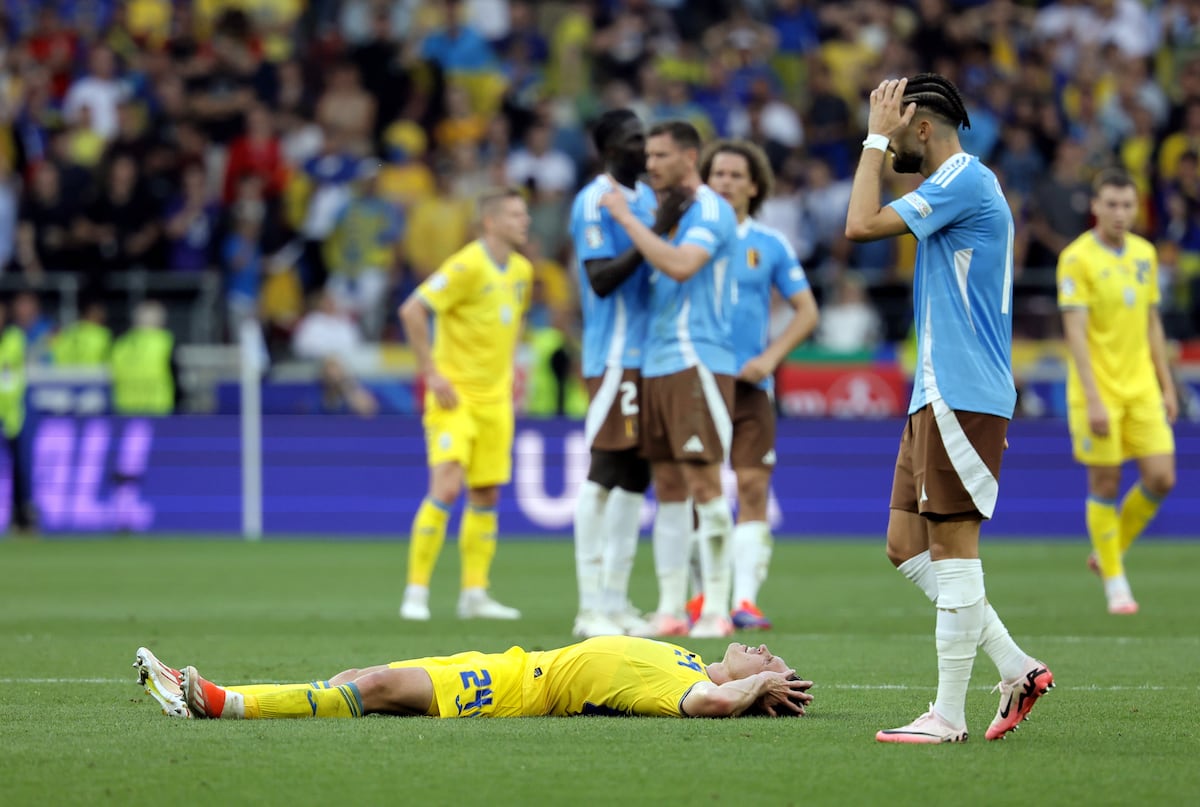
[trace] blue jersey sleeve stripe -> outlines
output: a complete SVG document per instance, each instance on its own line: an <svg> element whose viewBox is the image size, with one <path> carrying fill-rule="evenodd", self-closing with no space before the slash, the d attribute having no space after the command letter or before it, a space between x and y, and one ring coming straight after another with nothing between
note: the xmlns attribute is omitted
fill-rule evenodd
<svg viewBox="0 0 1200 807"><path fill-rule="evenodd" d="M969 165L969 161L964 161L951 171L944 177L936 183L941 187L944 188L948 187L967 167Z"/></svg>
<svg viewBox="0 0 1200 807"><path fill-rule="evenodd" d="M939 183L943 177L959 165L959 163L968 156L964 154L960 154L951 157L930 176L927 181L934 184Z"/></svg>
<svg viewBox="0 0 1200 807"><path fill-rule="evenodd" d="M601 197L605 191L604 183L597 182L590 188L586 192L584 200L584 221L595 222L600 220L600 207L599 202Z"/></svg>

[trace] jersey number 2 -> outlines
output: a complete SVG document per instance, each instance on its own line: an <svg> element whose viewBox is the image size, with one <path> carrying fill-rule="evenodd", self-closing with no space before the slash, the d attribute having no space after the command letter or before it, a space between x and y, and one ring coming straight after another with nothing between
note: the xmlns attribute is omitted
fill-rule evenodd
<svg viewBox="0 0 1200 807"><path fill-rule="evenodd" d="M621 383L619 388L621 397L620 399L621 415L627 417L637 415L639 411L639 407L637 401L637 387L635 383L631 381L625 381Z"/></svg>

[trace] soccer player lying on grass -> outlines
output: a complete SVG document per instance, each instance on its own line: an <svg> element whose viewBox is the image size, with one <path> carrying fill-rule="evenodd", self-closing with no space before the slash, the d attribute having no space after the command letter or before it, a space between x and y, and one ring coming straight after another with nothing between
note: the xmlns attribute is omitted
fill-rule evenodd
<svg viewBox="0 0 1200 807"><path fill-rule="evenodd" d="M635 637L604 636L552 650L530 652L514 646L504 653L488 654L473 651L445 657L421 658L342 672L325 682L222 687L205 680L189 665L181 671L163 664L147 648L138 648L135 664L140 682L169 717L238 719L320 717L359 717L370 714L456 718L590 715L683 717L802 716L811 700L811 681L800 679L784 660L771 654L765 645L730 644L721 662L705 665L698 655L673 644Z"/></svg>

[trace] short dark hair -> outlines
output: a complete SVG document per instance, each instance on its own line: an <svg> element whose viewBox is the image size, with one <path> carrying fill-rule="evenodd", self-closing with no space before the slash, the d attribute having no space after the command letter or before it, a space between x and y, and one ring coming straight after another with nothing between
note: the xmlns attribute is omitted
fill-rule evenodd
<svg viewBox="0 0 1200 807"><path fill-rule="evenodd" d="M525 199L525 195L521 189L515 186L506 186L487 189L480 194L477 201L477 212L480 219L490 214L498 203L511 198Z"/></svg>
<svg viewBox="0 0 1200 807"><path fill-rule="evenodd" d="M630 120L638 120L637 115L631 110L622 108L604 112L597 120L592 129L593 144L598 152L603 155L606 149L609 138Z"/></svg>
<svg viewBox="0 0 1200 807"><path fill-rule="evenodd" d="M768 158L763 149L753 142L742 140L721 139L710 143L705 149L700 162L699 172L702 180L707 183L716 157L721 154L731 154L741 156L746 160L751 179L758 188L758 193L750 199L749 214L754 216L772 192L774 184L774 175Z"/></svg>
<svg viewBox="0 0 1200 807"><path fill-rule="evenodd" d="M1093 180L1093 196L1098 196L1105 186L1120 189L1128 187L1136 189L1136 185L1131 176L1123 169L1110 167L1100 171Z"/></svg>
<svg viewBox="0 0 1200 807"><path fill-rule="evenodd" d="M903 105L915 102L919 109L925 109L955 127L970 128L970 121L961 95L957 87L947 77L934 73L921 73L909 79L902 100Z"/></svg>
<svg viewBox="0 0 1200 807"><path fill-rule="evenodd" d="M691 123L681 120L671 120L653 124L646 137L668 135L680 148L700 150L702 142L699 132Z"/></svg>

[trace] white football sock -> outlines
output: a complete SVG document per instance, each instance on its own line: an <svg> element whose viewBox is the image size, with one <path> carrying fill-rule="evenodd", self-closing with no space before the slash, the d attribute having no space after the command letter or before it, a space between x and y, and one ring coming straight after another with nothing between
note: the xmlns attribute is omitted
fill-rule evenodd
<svg viewBox="0 0 1200 807"><path fill-rule="evenodd" d="M660 598L657 613L683 618L686 600L688 555L692 530L692 511L690 502L659 502L654 522L652 536L656 572L659 583Z"/></svg>
<svg viewBox="0 0 1200 807"><path fill-rule="evenodd" d="M937 578L934 572L929 550L925 550L900 564L897 568L901 573L923 591L930 601L936 604L938 599L938 593Z"/></svg>
<svg viewBox="0 0 1200 807"><path fill-rule="evenodd" d="M1002 679L1010 682L1024 675L1029 658L1011 637L1006 627L990 603L985 602L984 625L980 640L980 646L995 664Z"/></svg>
<svg viewBox="0 0 1200 807"><path fill-rule="evenodd" d="M604 513L610 491L592 480L585 480L580 487L577 498L574 522L574 540L580 612L600 611L603 582L604 555L606 540Z"/></svg>
<svg viewBox="0 0 1200 807"><path fill-rule="evenodd" d="M604 528L607 538L604 546L603 565L603 611L612 614L621 613L625 610L628 600L628 589L638 545L641 511L645 498L644 494L630 492L616 487L610 494L604 513Z"/></svg>
<svg viewBox="0 0 1200 807"><path fill-rule="evenodd" d="M989 602L985 607L984 626L980 640L980 646L996 665L1003 680L1010 681L1022 675L1028 658L1011 637L1007 629ZM930 600L936 604L938 599L938 586L929 551L927 550L898 565L897 569L923 591Z"/></svg>
<svg viewBox="0 0 1200 807"><path fill-rule="evenodd" d="M957 727L965 726L965 700L974 660L983 630L986 606L982 567L980 559L947 559L931 563L937 578L938 589L936 639L939 672L937 695L934 708L946 721Z"/></svg>
<svg viewBox="0 0 1200 807"><path fill-rule="evenodd" d="M700 555L705 597L702 612L702 616L714 616L728 619L729 614L732 578L732 545L733 523L732 514L728 500L721 494L707 502L696 506L696 511L699 517Z"/></svg>
<svg viewBox="0 0 1200 807"><path fill-rule="evenodd" d="M756 604L759 590L767 576L773 543L769 526L766 522L756 521L737 524L733 531L733 561L734 589L732 603L735 608L745 601Z"/></svg>

